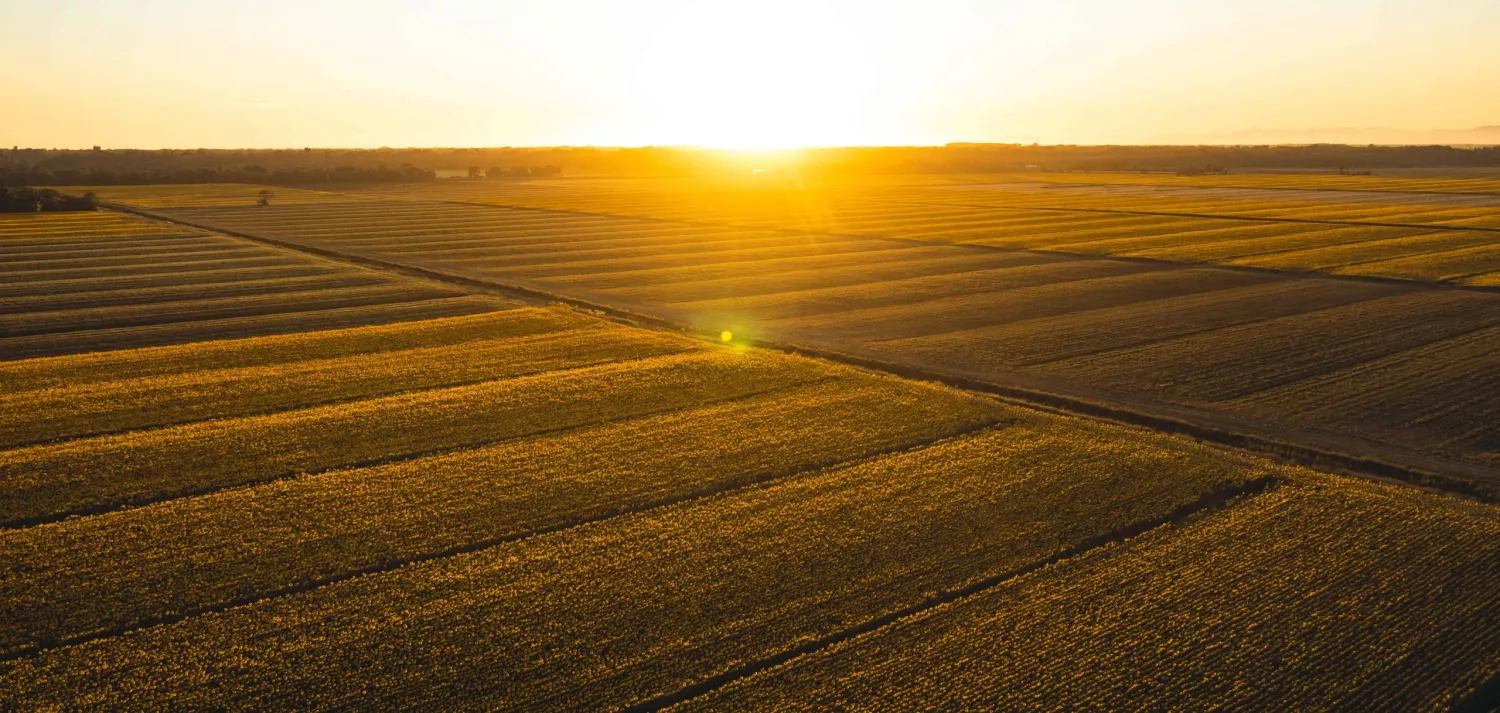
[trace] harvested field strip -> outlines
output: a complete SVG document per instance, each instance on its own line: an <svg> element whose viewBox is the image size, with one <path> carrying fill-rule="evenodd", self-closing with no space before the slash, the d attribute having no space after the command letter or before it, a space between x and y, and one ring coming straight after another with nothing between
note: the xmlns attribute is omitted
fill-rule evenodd
<svg viewBox="0 0 1500 713"><path fill-rule="evenodd" d="M178 253L168 252L119 255L106 257L71 257L11 262L0 265L0 271L8 280L11 276L34 271L52 271L66 269L87 269L117 267L160 269L159 266L252 257L267 254L267 248L237 240L235 243Z"/></svg>
<svg viewBox="0 0 1500 713"><path fill-rule="evenodd" d="M420 211L403 210L386 212L377 216L293 215L274 221L248 219L232 211L214 210L191 214L173 213L203 220L213 219L257 229L282 230L306 227L314 236L323 237L340 234L371 237L377 239L397 237L415 232L433 231L440 234L460 234L498 230L516 233L563 228L587 232L636 229L654 226L664 230L701 229L705 226L681 222L668 222L602 213L573 213L534 209L442 204Z"/></svg>
<svg viewBox="0 0 1500 713"><path fill-rule="evenodd" d="M294 224L278 229L241 225L207 216L196 222L230 227L257 234L311 241L332 241L353 246L398 246L412 240L442 242L475 243L485 241L518 241L523 238L549 238L561 241L614 238L647 237L657 234L668 235L704 232L706 228L695 226L672 226L668 224L648 224L609 217L608 222L583 224L565 220L552 220L542 224L514 225L492 220L482 224L460 229L443 225L435 219L409 229L393 230L383 233L335 223L336 230L319 230L329 224L320 220Z"/></svg>
<svg viewBox="0 0 1500 713"><path fill-rule="evenodd" d="M103 258L134 257L152 259L179 254L189 254L224 248L241 248L247 245L242 240L217 236L203 236L168 241L92 247L72 246L64 249L27 250L6 248L0 255L0 266L21 263L31 264L62 260L87 260Z"/></svg>
<svg viewBox="0 0 1500 713"><path fill-rule="evenodd" d="M267 366L209 370L174 376L137 378L0 395L0 446L11 447L21 444L221 418L244 416L520 376L691 351L697 346L681 337L622 327L601 320L590 327L565 332L497 340L476 340L455 345L384 351L371 354Z"/></svg>
<svg viewBox="0 0 1500 713"><path fill-rule="evenodd" d="M64 243L77 241L81 238L149 239L153 237L181 236L192 231L161 222L130 216L119 222L107 223L95 223L85 222L45 225L5 224L0 221L0 244L31 241L41 244L55 241ZM126 216L122 213L102 212L96 215Z"/></svg>
<svg viewBox="0 0 1500 713"><path fill-rule="evenodd" d="M398 237L416 232L431 231L440 234L462 234L497 230L523 232L563 227L583 231L640 228L649 222L638 219L600 214L574 214L490 207L471 207L452 205L436 205L420 211L401 209L370 215L291 214L271 221L224 210L212 210L193 213L174 211L172 215L182 215L198 220L214 219L253 229L275 231L306 228L312 237L326 237L344 235L384 239Z"/></svg>
<svg viewBox="0 0 1500 713"><path fill-rule="evenodd" d="M1075 174L1025 174L1025 180L1073 183L1208 186L1227 186L1253 188L1331 189L1358 191L1412 191L1486 193L1500 193L1500 181L1484 178L1459 178L1446 180L1429 178L1403 178L1380 176L1237 174L1218 176L1191 176L1187 177L1158 174L1143 175L1124 173L1101 173L1095 172L1079 176Z"/></svg>
<svg viewBox="0 0 1500 713"><path fill-rule="evenodd" d="M1482 273L1463 278L1459 282L1466 285L1482 287L1500 287L1500 271Z"/></svg>
<svg viewBox="0 0 1500 713"><path fill-rule="evenodd" d="M229 284L283 278L320 276L347 272L349 268L331 263L309 263L303 265L250 267L234 269L160 273L139 275L118 275L106 277L78 277L61 280L37 281L0 284L0 299L53 295L54 296L105 291L198 285Z"/></svg>
<svg viewBox="0 0 1500 713"><path fill-rule="evenodd" d="M1406 227L1405 217L1412 217L1412 227L1438 227L1447 220L1462 220L1482 217L1493 213L1492 209L1453 210L1443 215L1418 210L1380 220L1342 220L1334 216L1318 219L1246 214L1247 210L1273 207L1277 204L1260 204L1237 201L1191 204L1161 200L1124 202L1116 201L1083 200L1078 196L1048 201L1029 200L1021 194L1007 194L1003 198L995 199L988 197L964 197L975 202L968 204L941 203L944 205L968 205L975 208L1026 210L1046 210L1069 213L1086 213L1158 216L1194 217L1208 219L1230 219L1255 222L1365 225L1396 224L1395 227Z"/></svg>
<svg viewBox="0 0 1500 713"><path fill-rule="evenodd" d="M472 341L512 339L600 326L600 320L562 307L528 307L471 315L235 340L208 341L191 344L0 363L0 392L51 389L142 378L183 376L199 372L267 367L311 360L325 360L372 355L382 352L452 346Z"/></svg>
<svg viewBox="0 0 1500 713"><path fill-rule="evenodd" d="M872 264L878 261L916 259L935 256L941 249L902 244L884 249L867 249L859 252L804 256L676 267L665 267L598 274L561 275L536 278L538 282L555 285L574 285L591 290L735 277L755 274L774 275L786 271L802 269L835 268L855 264Z"/></svg>
<svg viewBox="0 0 1500 713"><path fill-rule="evenodd" d="M710 245L731 243L737 241L748 243L788 241L807 238L778 232L733 228L715 229L700 228L692 230L643 229L624 231L549 230L545 232L519 231L501 231L488 235L461 241L450 241L438 236L422 235L360 246L392 253L432 250L455 250L487 248L510 255L536 255L597 252L636 248L658 248L675 245ZM338 245L354 246L348 241L339 238Z"/></svg>
<svg viewBox="0 0 1500 713"><path fill-rule="evenodd" d="M1301 233L1327 231L1328 227L1322 224L1302 224L1258 223L1226 228L1191 230L1163 235L1154 235L1073 242L1064 235L1042 241L1037 245L1049 249L1070 252L1086 252L1091 254L1136 252L1153 248L1173 246L1185 243L1207 243L1223 241L1274 238Z"/></svg>
<svg viewBox="0 0 1500 713"><path fill-rule="evenodd" d="M1482 457L1494 460L1493 452L1500 451L1500 424L1495 407L1500 401L1500 373L1493 368L1493 354L1500 328L1490 327L1293 383L1247 395L1231 403L1233 409L1267 419L1318 428L1371 432L1389 440L1415 447L1440 447L1451 452L1478 451ZM1433 393L1452 395L1437 402L1430 398Z"/></svg>
<svg viewBox="0 0 1500 713"><path fill-rule="evenodd" d="M1080 241L1111 239L1121 239L1237 227L1235 222L1192 218L1184 220L1174 220L1170 223L1154 222L1120 222L1105 226L1076 228L1069 226L1055 226L1044 229L1039 228L1019 229L991 229L954 233L947 236L956 242L995 247L1025 248L1042 246L1054 241Z"/></svg>
<svg viewBox="0 0 1500 713"><path fill-rule="evenodd" d="M1024 279L1012 289L1002 283L997 290L988 290L989 276L973 276L980 281L975 292L914 301L898 300L891 304L784 320L775 326L802 334L849 338L861 343L947 333L1106 308L1118 308L1137 303L1233 289L1262 284L1273 278L1248 272L1228 273L1205 270L1157 270L1145 265L1111 261L1087 261L1081 265L1061 264L1052 270L1036 270L1034 277L1046 279L1034 283Z"/></svg>
<svg viewBox="0 0 1500 713"><path fill-rule="evenodd" d="M168 263L148 265L119 265L107 267L81 267L32 271L4 275L5 284L68 280L96 277L102 278L117 277L140 277L157 274L178 274L195 271L221 271L248 268L298 266L317 263L288 252L264 251L251 257L183 263Z"/></svg>
<svg viewBox="0 0 1500 713"><path fill-rule="evenodd" d="M45 334L0 340L0 360L14 360L108 350L137 349L213 339L245 338L314 330L326 330L483 313L514 306L514 302L491 296L459 295L444 298L344 307L336 307L242 317L192 321L144 326Z"/></svg>
<svg viewBox="0 0 1500 713"><path fill-rule="evenodd" d="M1200 402L1218 402L1232 400L1475 331L1500 323L1500 296L1477 292L1442 290L1402 294L1185 337L1122 351L1105 352L1081 358L1048 363L1043 370L1095 383Z"/></svg>
<svg viewBox="0 0 1500 713"><path fill-rule="evenodd" d="M664 301L679 309L702 314L730 314L761 321L856 309L973 293L1145 271L1147 266L1117 262L1071 260L1049 256L1008 253L982 254L894 262L810 271L789 271L773 276L754 276L608 291L629 298Z"/></svg>
<svg viewBox="0 0 1500 713"><path fill-rule="evenodd" d="M1405 217L1416 219L1422 216L1435 216L1439 218L1451 218L1455 213L1453 208L1440 206L1328 203L1319 202L1310 204L1304 208L1275 208L1262 211L1244 211L1240 214L1270 217L1289 217L1311 219L1380 220L1393 217ZM1466 214L1467 211L1461 210L1457 214Z"/></svg>
<svg viewBox="0 0 1500 713"><path fill-rule="evenodd" d="M1359 244L1370 241L1425 234L1425 230L1416 228L1352 227L1303 232L1253 239L1245 239L1203 243L1188 243L1119 254L1127 256L1173 261L1199 261L1230 262L1240 257L1278 253L1310 247L1322 247Z"/></svg>
<svg viewBox="0 0 1500 713"><path fill-rule="evenodd" d="M196 221L212 219L239 226L270 231L292 229L305 225L315 236L344 233L367 234L377 237L427 229L462 232L495 228L520 229L561 225L583 229L594 227L626 226L642 222L634 219L596 214L543 213L538 211L448 204L406 204L389 208L365 204L362 210L338 212L293 210L289 208L278 208L269 213L224 208L199 210L170 210L163 213Z"/></svg>
<svg viewBox="0 0 1500 713"><path fill-rule="evenodd" d="M1015 211L997 211L986 213L990 216L989 223L965 229L951 229L940 231L930 231L919 225L904 233L920 237L932 233L965 238L994 237L1066 233L1082 235L1103 234L1133 230L1168 230L1184 224L1199 224L1203 219L1168 216L1140 216L1113 214L1063 213L1019 210ZM1232 225L1232 221L1223 221L1224 226Z"/></svg>
<svg viewBox="0 0 1500 713"><path fill-rule="evenodd" d="M381 250L382 254L398 257L411 252L416 259L435 257L447 260L471 255L484 258L489 265L526 267L575 262L582 263L606 260L643 260L655 257L659 259L701 255L710 259L724 252L738 250L764 250L778 248L804 249L811 245L836 243L830 239L816 240L800 235L739 233L675 236L669 240L649 239L609 242L602 246L577 247L539 243L531 245L487 244L461 248L446 248L436 245L408 245L399 250Z"/></svg>
<svg viewBox="0 0 1500 713"><path fill-rule="evenodd" d="M444 709L463 704L495 710L613 709L661 696L783 650L789 643L816 639L927 601L932 597L1085 545L1095 537L1157 520L1201 502L1204 493L1241 488L1277 472L1273 467L1174 439L1077 420L1018 411L1016 424L843 468L784 479L772 485L642 512L205 615L14 661L3 674L5 696L15 705L40 706L58 695L100 706L150 707L169 699L178 707L232 699L252 707L285 706L314 711L377 701ZM219 654L231 641L236 655L230 664ZM298 646L314 630L319 646Z"/></svg>
<svg viewBox="0 0 1500 713"><path fill-rule="evenodd" d="M139 247L143 249L158 245L172 245L213 236L200 230L188 233L164 233L166 229L174 226L164 223L161 230L143 234L90 233L80 232L48 238L29 239L12 237L0 240L0 247L9 252L63 252L81 249Z"/></svg>
<svg viewBox="0 0 1500 713"><path fill-rule="evenodd" d="M611 246L614 242L629 246L631 240L642 244L663 243L715 236L780 237L783 233L747 228L717 228L650 223L615 224L601 227L572 227L561 221L537 228L517 229L495 226L483 231L450 233L429 229L421 229L388 238L372 239L362 233L344 230L327 235L314 235L307 231L295 229L279 232L240 227L207 217L203 222L274 237L278 236L302 242L321 242L350 248L406 250L410 249L483 247L535 249L539 246L552 250L585 249Z"/></svg>
<svg viewBox="0 0 1500 713"><path fill-rule="evenodd" d="M329 236L322 238L341 245L398 252L431 249L459 249L484 247L525 252L576 251L692 242L740 239L774 239L786 237L784 233L751 228L685 226L681 228L660 224L637 224L599 228L578 228L556 225L525 229L493 228L485 232L462 234L447 234L417 231L412 235L376 240L356 240L343 236Z"/></svg>
<svg viewBox="0 0 1500 713"><path fill-rule="evenodd" d="M1333 273L1367 275L1418 280L1454 280L1500 269L1500 247L1492 243L1473 247L1436 251L1413 256L1357 264L1333 269ZM1500 232L1495 236L1500 239Z"/></svg>
<svg viewBox="0 0 1500 713"><path fill-rule="evenodd" d="M157 246L196 245L226 238L199 231L197 233L175 234L146 234L142 236L114 236L110 234L68 233L68 240L61 237L43 240L28 240L14 239L0 240L0 249L5 249L5 255L44 255L80 251L94 251L101 249L146 251Z"/></svg>
<svg viewBox="0 0 1500 713"><path fill-rule="evenodd" d="M134 305L164 305L179 301L228 298L289 292L348 288L390 283L388 278L372 272L357 270L344 270L330 275L297 276L230 282L108 290L0 298L0 314L85 309Z"/></svg>
<svg viewBox="0 0 1500 713"><path fill-rule="evenodd" d="M343 289L289 290L267 295L198 299L153 304L90 308L0 315L0 338L150 325L174 322L206 320L418 300L455 295L455 291L413 283L389 281L385 284Z"/></svg>
<svg viewBox="0 0 1500 713"><path fill-rule="evenodd" d="M1066 561L734 684L677 710L740 711L970 709L1130 710L1148 708L1442 711L1491 675L1500 652L1500 620L1492 598L1500 567L1500 520L1495 509L1393 486L1308 475L1306 483L1288 486L1187 524L1157 529L1131 541Z"/></svg>
<svg viewBox="0 0 1500 713"><path fill-rule="evenodd" d="M0 241L13 236L27 236L38 237L59 236L66 237L72 234L86 232L127 234L145 231L174 232L174 228L155 222L118 213L100 212L37 213L8 213L0 217Z"/></svg>
<svg viewBox="0 0 1500 713"><path fill-rule="evenodd" d="M1446 221L1445 224L1454 227L1495 228L1500 228L1500 215L1490 215L1486 216L1459 220Z"/></svg>
<svg viewBox="0 0 1500 713"><path fill-rule="evenodd" d="M27 564L87 551L72 568L43 567L54 575L0 577L0 597L17 604L16 621L40 624L39 630L9 623L0 629L0 656L39 645L303 587L326 580L674 501L783 477L879 452L901 449L991 423L1007 409L949 391L860 373L834 380L736 401L360 470L339 471L20 531L0 533L0 556L18 556L16 572L28 570ZM184 569L187 560L212 563Z"/></svg>
<svg viewBox="0 0 1500 713"><path fill-rule="evenodd" d="M833 222L828 228L831 232L842 233L905 236L911 234L962 234L970 231L984 229L1037 229L1046 224L1040 223L1038 218L1030 216L1013 216L1005 213L978 209L968 209L959 214L945 219L933 219L917 215L898 213L859 220L842 220ZM1093 225L1100 221L1090 221L1081 225ZM1055 226L1061 230L1064 226Z"/></svg>
<svg viewBox="0 0 1500 713"><path fill-rule="evenodd" d="M1228 261L1233 264L1280 269L1324 270L1362 263L1477 245L1500 243L1500 236L1488 233L1439 231L1386 239L1371 240L1330 246L1241 257Z"/></svg>
<svg viewBox="0 0 1500 713"><path fill-rule="evenodd" d="M291 476L456 448L759 393L826 378L833 372L815 362L719 351L663 357L250 417L225 419L0 452L0 524L11 526L54 519L65 514L108 510Z"/></svg>
<svg viewBox="0 0 1500 713"><path fill-rule="evenodd" d="M968 365L1034 366L1081 356L1147 344L1213 330L1339 306L1390 294L1386 286L1329 280L1279 280L1271 283L1232 288L1175 298L1153 300L1118 306L913 338L885 339L874 344L881 349L941 362Z"/></svg>
<svg viewBox="0 0 1500 713"><path fill-rule="evenodd" d="M931 250L924 246L870 239L852 239L841 241L806 240L799 244L782 246L738 248L709 252L594 260L569 260L516 266L500 265L501 269L533 279L620 275L655 270L700 269L707 272L731 266L742 266L751 271L760 263L780 263L791 260L810 259L857 261L865 254L885 255L903 251L915 257L931 257ZM450 260L442 252L422 255L423 261L439 264L458 262L480 262L488 268L491 255Z"/></svg>

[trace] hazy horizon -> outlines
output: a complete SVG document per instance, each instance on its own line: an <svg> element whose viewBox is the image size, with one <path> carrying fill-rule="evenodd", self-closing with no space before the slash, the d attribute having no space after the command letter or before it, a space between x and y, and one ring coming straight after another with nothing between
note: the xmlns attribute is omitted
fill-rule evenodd
<svg viewBox="0 0 1500 713"><path fill-rule="evenodd" d="M1500 123L1500 93L1482 91L1500 60L1500 44L1489 39L1500 25L1500 5L1474 0L1435 2L1191 2L1180 0L1029 2L850 3L831 0L705 3L659 0L622 6L590 0L558 2L434 2L418 8L389 2L133 3L76 1L0 6L0 23L20 31L0 49L9 111L0 114L0 144L45 147L271 147L687 145L732 148L997 142L1091 144L1179 143L1182 137L1315 127L1392 127L1405 131L1462 130Z"/></svg>

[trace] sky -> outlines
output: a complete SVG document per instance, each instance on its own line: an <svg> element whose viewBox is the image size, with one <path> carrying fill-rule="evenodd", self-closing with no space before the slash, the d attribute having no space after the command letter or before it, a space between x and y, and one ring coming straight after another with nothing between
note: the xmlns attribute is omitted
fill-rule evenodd
<svg viewBox="0 0 1500 713"><path fill-rule="evenodd" d="M1500 121L1500 0L913 0L752 0L331 1L1 0L0 144L50 148L347 147L583 145L696 145L736 148L822 145L937 144L949 142L1148 143L1245 130L1325 127L1472 128Z"/></svg>

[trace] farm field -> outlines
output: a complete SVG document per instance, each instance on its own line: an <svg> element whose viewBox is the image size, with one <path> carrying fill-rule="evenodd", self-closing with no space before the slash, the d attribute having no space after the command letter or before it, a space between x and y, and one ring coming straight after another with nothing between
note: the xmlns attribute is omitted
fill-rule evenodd
<svg viewBox="0 0 1500 713"><path fill-rule="evenodd" d="M1500 326L1500 294L1462 287L1130 258L1104 250L1034 251L950 240L941 231L1002 231L987 215L938 207L900 217L902 236L873 232L892 215L858 192L944 192L964 181L888 179L818 191L855 230L788 230L770 222L690 219L714 201L681 201L672 220L479 204L468 185L360 192L277 190L271 206L250 206L259 186L133 186L111 196L177 223L113 212L0 217L0 292L0 645L0 709L163 709L682 710L1061 708L1268 707L1445 710L1486 705L1500 686L1500 506L1494 486L1493 341ZM1333 434L1454 468L1431 482L1469 496L1295 465L1276 457L974 389L898 376L917 373L1076 389L1299 433ZM1305 249L1422 239L1421 230L1351 226L1262 235L1230 221L1094 214L1058 231L1147 250L1180 246L1151 232L1183 229L1183 248L1281 239ZM621 203L664 182L492 181L507 196ZM1025 215L1005 224L1006 235L1051 235L1050 217ZM1362 254L1372 263L1424 255L1385 245ZM722 189L680 184L679 195Z"/></svg>
<svg viewBox="0 0 1500 713"><path fill-rule="evenodd" d="M724 331L1037 390L1128 402L1134 409L1187 408L1187 418L1231 418L1225 428L1259 428L1268 437L1320 443L1319 448L1358 449L1432 470L1438 458L1491 481L1495 437L1483 422L1438 418L1466 397L1450 389L1412 395L1408 421L1338 419L1332 428L1299 412L1243 408L1259 389L1295 392L1298 383L1349 369L1348 396L1383 390L1389 375L1359 368L1411 350L1442 351L1447 343L1489 325L1500 296L1482 289L1450 289L1454 283L1488 284L1500 266L1494 232L1447 225L1500 211L1492 207L1121 196L1002 191L994 177L967 177L969 181L831 184L799 194L774 184L759 188L727 182L636 179L455 182L397 189L363 189L360 201L206 207L189 204L157 211L187 223L536 291L651 316L714 334ZM1111 211L983 207L983 201L1107 201ZM1239 217L1194 217L1183 211L1139 211L1192 202L1198 211L1235 206ZM1363 212L1364 221L1327 222L1337 211ZM1243 216L1290 212L1304 218L1246 220ZM1385 222L1402 216L1411 225L1369 224L1372 210ZM975 205L945 204L958 194L974 195ZM189 190L170 186L160 200Z"/></svg>
<svg viewBox="0 0 1500 713"><path fill-rule="evenodd" d="M395 280L385 274L242 240L115 213L0 213L0 360L109 349L163 345L204 339L298 331L310 325L350 326L492 311L513 304L503 299L466 294L453 289Z"/></svg>
<svg viewBox="0 0 1500 713"><path fill-rule="evenodd" d="M1464 697L1494 671L1500 640L1484 630L1498 615L1488 587L1500 561L1494 539L1500 525L1494 512L1383 485L1346 486L1313 477L1236 504L1213 516L1170 527L1023 576L741 681L673 710L756 711L825 710L985 710L1215 708L1333 710L1464 710ZM1413 631L1428 632L1433 648L1395 645Z"/></svg>

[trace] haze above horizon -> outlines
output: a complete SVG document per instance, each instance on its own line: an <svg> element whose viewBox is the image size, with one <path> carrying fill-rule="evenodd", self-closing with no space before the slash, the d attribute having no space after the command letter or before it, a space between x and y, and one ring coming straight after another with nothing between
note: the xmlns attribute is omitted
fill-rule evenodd
<svg viewBox="0 0 1500 713"><path fill-rule="evenodd" d="M1477 0L1384 1L1076 0L1053 2L842 2L830 0L731 2L560 0L541 2L218 2L65 0L57 3L0 3L0 25L15 29L0 50L5 67L0 146L143 148L579 145L692 145L739 148L975 142L1172 143L1259 129L1284 132L1319 127L1393 127L1400 130L1461 129L1500 124L1500 92L1490 91L1500 60L1500 3Z"/></svg>

